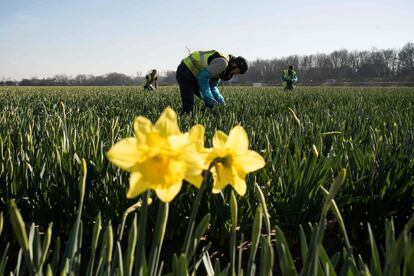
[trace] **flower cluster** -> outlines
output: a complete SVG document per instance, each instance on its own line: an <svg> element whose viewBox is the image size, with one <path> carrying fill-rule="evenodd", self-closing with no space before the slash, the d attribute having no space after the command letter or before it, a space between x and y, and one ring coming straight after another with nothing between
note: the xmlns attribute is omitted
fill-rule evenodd
<svg viewBox="0 0 414 276"><path fill-rule="evenodd" d="M176 112L167 106L154 125L147 118L140 116L135 119L134 124L135 137L126 138L114 144L107 154L110 161L123 170L130 172L128 198L133 198L150 189L154 190L158 198L164 202L171 202L181 189L183 179L200 189L202 181L202 171L210 170L214 178L213 193L218 193L227 185L231 184L238 194L244 195L246 191L245 177L247 173L257 170L265 166L265 161L257 152L248 149L248 137L244 129L240 126L233 127L228 136L220 130L216 132L213 138L213 148L204 148L204 126L195 124L186 134L181 132L178 125Z"/></svg>

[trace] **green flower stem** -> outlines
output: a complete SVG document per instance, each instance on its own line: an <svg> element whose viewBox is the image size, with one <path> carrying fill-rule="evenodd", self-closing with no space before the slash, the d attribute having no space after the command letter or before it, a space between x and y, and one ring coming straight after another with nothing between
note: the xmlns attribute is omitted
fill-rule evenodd
<svg viewBox="0 0 414 276"><path fill-rule="evenodd" d="M148 201L150 193L151 192L146 192L144 196L143 203L140 214L139 222L138 239L138 244L136 254L137 254L136 263L136 275L144 275L145 256L145 237L147 225L148 205Z"/></svg>
<svg viewBox="0 0 414 276"><path fill-rule="evenodd" d="M236 261L236 232L238 217L238 209L237 200L234 194L234 192L232 189L231 193L230 204L231 210L232 226L231 230L230 251L231 272L230 276L231 275L236 275L235 265Z"/></svg>
<svg viewBox="0 0 414 276"><path fill-rule="evenodd" d="M151 251L149 261L149 265L150 271L149 275L158 275L158 264L165 233L168 217L169 208L169 204L167 203L160 202L158 209L156 224L155 229Z"/></svg>
<svg viewBox="0 0 414 276"><path fill-rule="evenodd" d="M184 241L184 252L186 256L187 256L190 250L190 244L192 244L193 234L194 229L195 225L195 220L197 215L201 200L207 185L207 179L209 170L215 165L214 161L210 166L208 170L204 172L203 176L203 180L200 188L197 194L190 218L189 223L187 227L186 233Z"/></svg>
<svg viewBox="0 0 414 276"><path fill-rule="evenodd" d="M262 205L259 205L256 209L253 225L251 241L251 245L248 263L247 275L254 275L255 267L255 259L258 247L261 234L262 226L262 220L263 214Z"/></svg>

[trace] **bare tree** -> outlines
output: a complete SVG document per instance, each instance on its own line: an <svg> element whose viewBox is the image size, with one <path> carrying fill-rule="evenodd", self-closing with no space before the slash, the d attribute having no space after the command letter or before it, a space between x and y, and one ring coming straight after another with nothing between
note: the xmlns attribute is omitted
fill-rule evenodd
<svg viewBox="0 0 414 276"><path fill-rule="evenodd" d="M412 73L414 70L414 43L409 42L405 45L398 54L399 66L400 72L404 74L405 73Z"/></svg>

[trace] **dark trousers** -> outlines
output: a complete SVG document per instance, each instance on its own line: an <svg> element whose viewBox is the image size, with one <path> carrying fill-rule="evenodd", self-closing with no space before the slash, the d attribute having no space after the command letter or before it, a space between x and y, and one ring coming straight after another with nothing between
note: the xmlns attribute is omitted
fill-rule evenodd
<svg viewBox="0 0 414 276"><path fill-rule="evenodd" d="M154 87L150 84L148 84L144 86L144 91L153 91L154 89Z"/></svg>
<svg viewBox="0 0 414 276"><path fill-rule="evenodd" d="M293 82L287 82L286 85L285 90L293 90L294 88L294 86Z"/></svg>
<svg viewBox="0 0 414 276"><path fill-rule="evenodd" d="M176 79L178 83L180 89L180 93L182 102L182 113L189 113L193 111L194 101L194 95L195 95L201 98L197 81L195 77L185 64L181 62L177 69L176 74Z"/></svg>

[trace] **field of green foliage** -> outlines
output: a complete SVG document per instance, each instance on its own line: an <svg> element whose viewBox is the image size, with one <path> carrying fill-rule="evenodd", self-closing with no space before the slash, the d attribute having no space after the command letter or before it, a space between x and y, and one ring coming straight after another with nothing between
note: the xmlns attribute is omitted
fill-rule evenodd
<svg viewBox="0 0 414 276"><path fill-rule="evenodd" d="M414 88L299 88L289 95L278 88L226 87L223 92L227 104L207 111L197 99L195 113L178 117L181 132L187 132L195 123L205 126L205 147L211 147L213 134L218 130L228 133L235 125L241 125L248 134L250 148L262 155L266 162L265 168L246 175L247 191L245 196L236 195L229 186L219 194L211 194L211 181L206 183L207 190L199 199L200 208L195 218L195 229L192 233L188 228L199 190L190 185L183 185L181 192L167 207L168 219L165 223L165 237L160 228L160 214L167 208L151 193L152 203L148 207L143 199L148 195L132 199L126 199L129 174L112 165L105 154L117 141L133 135L133 121L136 116L145 116L154 123L168 105L179 113L180 99L178 87L163 87L155 93L145 93L133 87L0 87L0 259L0 274L8 273L54 274L62 272L89 275L107 274L176 275L221 273L227 275L282 273L286 275L360 275L382 275L413 274L414 244L412 233L414 205ZM189 230L195 246L188 250L182 248ZM86 166L82 171L83 158Z"/></svg>

